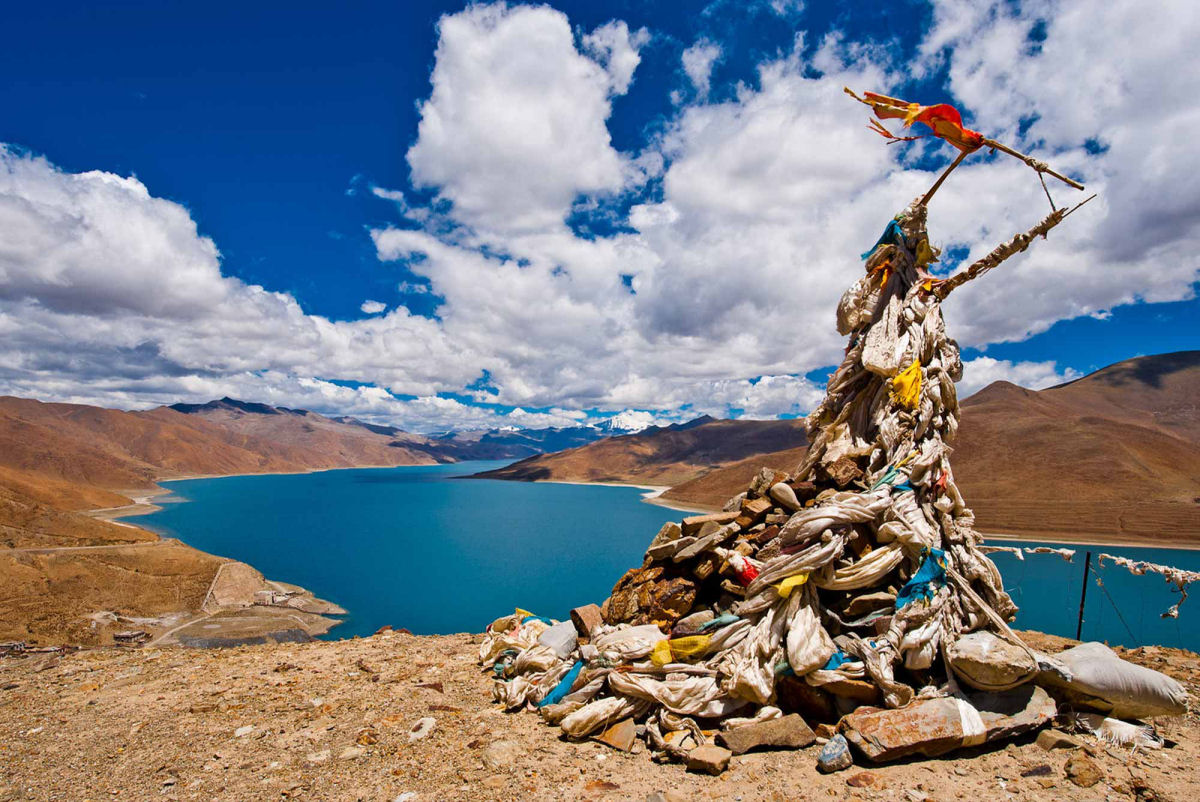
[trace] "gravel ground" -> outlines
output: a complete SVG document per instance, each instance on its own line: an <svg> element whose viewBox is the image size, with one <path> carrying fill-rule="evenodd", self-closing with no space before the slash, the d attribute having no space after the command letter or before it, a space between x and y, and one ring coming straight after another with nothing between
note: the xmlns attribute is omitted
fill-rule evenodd
<svg viewBox="0 0 1200 802"><path fill-rule="evenodd" d="M768 800L814 799L943 800L1194 800L1200 790L1200 723L1195 714L1161 721L1160 732L1173 742L1164 750L1134 753L1089 742L1085 751L1104 777L1093 787L1079 787L1065 775L1065 764L1082 750L1045 752L1029 738L1011 744L959 752L947 758L852 769L826 776L815 771L816 746L797 751L752 753L736 758L719 778L687 773L682 766L654 764L641 746L629 755L594 742L569 743L533 714L506 714L491 703L490 681L474 664L477 636L418 637L390 632L364 639L209 650L107 648L59 655L0 658L0 800L414 800L500 799L641 800L658 791L667 800L713 799ZM1200 655L1151 647L1124 656L1182 679L1195 696L1200 688ZM435 727L425 737L411 740L412 730L422 718L433 718ZM1034 645L1050 651L1068 642L1035 635Z"/></svg>

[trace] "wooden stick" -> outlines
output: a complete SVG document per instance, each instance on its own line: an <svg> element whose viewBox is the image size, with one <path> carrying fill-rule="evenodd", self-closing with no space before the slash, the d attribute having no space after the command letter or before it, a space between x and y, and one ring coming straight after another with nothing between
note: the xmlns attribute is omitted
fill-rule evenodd
<svg viewBox="0 0 1200 802"><path fill-rule="evenodd" d="M1042 162L994 140L985 137L981 146L998 150L1019 159L1040 173L1046 173L1074 188L1080 190L1086 189L1083 185L1053 170L1049 166Z"/></svg>
<svg viewBox="0 0 1200 802"><path fill-rule="evenodd" d="M921 199L920 205L927 205L932 197L949 175L965 158L969 152L967 151L961 151L957 157L943 172L933 185Z"/></svg>
<svg viewBox="0 0 1200 802"><path fill-rule="evenodd" d="M1095 197L1093 195L1070 209L1064 208L1053 211L1040 222L1028 231L1017 235L1007 242L1000 244L991 252L962 271L934 286L931 292L943 301L951 291L997 266L1012 256L1025 250L1036 236L1044 236L1068 215Z"/></svg>

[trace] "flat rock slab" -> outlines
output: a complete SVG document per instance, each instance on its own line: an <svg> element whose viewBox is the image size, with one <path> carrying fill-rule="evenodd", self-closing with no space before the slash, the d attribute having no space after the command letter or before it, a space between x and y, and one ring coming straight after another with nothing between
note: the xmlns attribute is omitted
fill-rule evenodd
<svg viewBox="0 0 1200 802"><path fill-rule="evenodd" d="M741 513L740 509L732 511L702 515L685 517L681 523L682 535L688 536L697 534L706 523L714 523L718 525L724 525L732 522L738 518Z"/></svg>
<svg viewBox="0 0 1200 802"><path fill-rule="evenodd" d="M871 761L885 762L916 754L935 757L959 748L1003 739L1041 727L1052 719L1056 712L1055 702L1039 687L1026 685L1006 692L970 695L966 701L949 697L914 702L903 708L892 710L863 708L844 717L838 727L848 740Z"/></svg>
<svg viewBox="0 0 1200 802"><path fill-rule="evenodd" d="M632 749L636 736L636 725L632 718L627 718L609 728L594 739L598 741L621 751L628 752Z"/></svg>
<svg viewBox="0 0 1200 802"><path fill-rule="evenodd" d="M815 734L800 715L791 714L776 719L745 725L720 733L717 738L735 755L740 755L759 747L796 749L806 747L812 744L816 738Z"/></svg>

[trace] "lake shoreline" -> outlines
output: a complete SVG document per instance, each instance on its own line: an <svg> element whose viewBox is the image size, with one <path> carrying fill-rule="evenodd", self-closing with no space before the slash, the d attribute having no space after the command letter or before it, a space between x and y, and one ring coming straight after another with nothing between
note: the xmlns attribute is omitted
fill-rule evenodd
<svg viewBox="0 0 1200 802"><path fill-rule="evenodd" d="M1059 533L1049 533L979 532L987 541L1020 542L1082 547L1094 550L1102 548L1150 548L1200 551L1200 543L1180 543L1150 544L1130 539L1091 537L1073 537ZM653 491L643 496L641 501L681 512L696 514L719 512L721 508L711 505L692 504L663 497L672 486L652 485L611 481L581 481L546 479L524 480L500 479L496 481L516 481L534 484L561 484L566 485L627 487Z"/></svg>

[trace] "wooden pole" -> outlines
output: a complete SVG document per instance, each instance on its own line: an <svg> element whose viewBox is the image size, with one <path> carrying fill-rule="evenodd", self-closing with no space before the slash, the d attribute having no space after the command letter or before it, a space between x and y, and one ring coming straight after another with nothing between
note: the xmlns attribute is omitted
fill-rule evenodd
<svg viewBox="0 0 1200 802"><path fill-rule="evenodd" d="M1048 174L1076 189L1081 190L1086 189L1083 185L1053 170L1045 163L989 138L984 138L983 147L995 149L1019 159L1038 172Z"/></svg>
<svg viewBox="0 0 1200 802"><path fill-rule="evenodd" d="M957 157L943 172L937 180L924 196L921 201L921 205L927 205L929 201L935 193L954 169L959 166L968 154L968 151L961 151Z"/></svg>
<svg viewBox="0 0 1200 802"><path fill-rule="evenodd" d="M1070 214L1095 197L1094 195L1069 209L1064 208L1053 211L1040 222L1028 231L1017 235L1007 242L1000 244L991 252L971 265L965 270L935 285L932 291L939 299L944 300L951 291L995 267L1014 255L1024 251L1036 236L1044 236Z"/></svg>

